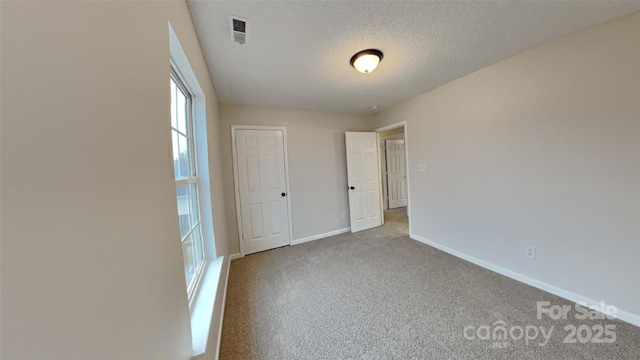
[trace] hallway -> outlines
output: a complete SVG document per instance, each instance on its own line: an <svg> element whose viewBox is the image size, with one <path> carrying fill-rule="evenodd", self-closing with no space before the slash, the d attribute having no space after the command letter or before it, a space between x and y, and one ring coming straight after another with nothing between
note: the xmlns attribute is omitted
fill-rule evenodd
<svg viewBox="0 0 640 360"><path fill-rule="evenodd" d="M384 210L384 227L390 227L399 232L404 234L409 235L409 224L407 211L408 207L402 207L394 209Z"/></svg>

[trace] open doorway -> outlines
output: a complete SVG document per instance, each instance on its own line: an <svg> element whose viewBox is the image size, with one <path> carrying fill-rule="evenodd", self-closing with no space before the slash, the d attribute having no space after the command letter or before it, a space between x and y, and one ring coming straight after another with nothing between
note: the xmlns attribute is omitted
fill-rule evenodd
<svg viewBox="0 0 640 360"><path fill-rule="evenodd" d="M393 227L409 236L410 232L409 176L408 167L408 151L406 131L406 120L374 130L379 135L380 167L382 183L380 196L381 196L384 214L385 225Z"/></svg>

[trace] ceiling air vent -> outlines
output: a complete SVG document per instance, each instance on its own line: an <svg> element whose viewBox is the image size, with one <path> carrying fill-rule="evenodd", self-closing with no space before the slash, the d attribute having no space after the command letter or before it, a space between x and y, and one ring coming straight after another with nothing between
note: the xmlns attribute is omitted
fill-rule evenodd
<svg viewBox="0 0 640 360"><path fill-rule="evenodd" d="M229 16L230 29L231 41L242 45L246 43L246 33L248 20L234 15Z"/></svg>

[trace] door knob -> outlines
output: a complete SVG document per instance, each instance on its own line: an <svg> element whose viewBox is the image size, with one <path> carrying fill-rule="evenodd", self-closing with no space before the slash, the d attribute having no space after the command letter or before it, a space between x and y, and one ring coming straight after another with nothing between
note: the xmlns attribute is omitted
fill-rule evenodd
<svg viewBox="0 0 640 360"><path fill-rule="evenodd" d="M282 197L285 197L286 195L285 191L284 193L283 191L281 194Z"/></svg>
<svg viewBox="0 0 640 360"><path fill-rule="evenodd" d="M354 186L350 186L349 189L351 190L355 190L355 187Z"/></svg>

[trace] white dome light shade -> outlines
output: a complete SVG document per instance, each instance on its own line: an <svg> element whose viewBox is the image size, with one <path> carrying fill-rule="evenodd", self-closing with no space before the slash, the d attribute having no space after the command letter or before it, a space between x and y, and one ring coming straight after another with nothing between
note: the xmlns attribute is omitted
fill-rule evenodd
<svg viewBox="0 0 640 360"><path fill-rule="evenodd" d="M362 73L370 73L376 68L383 57L383 53L381 51L374 49L367 49L357 53L352 57L350 62L353 67L358 71Z"/></svg>
<svg viewBox="0 0 640 360"><path fill-rule="evenodd" d="M376 68L380 61L379 57L375 55L367 54L359 57L355 60L353 65L355 69L362 73L368 73L372 71Z"/></svg>

